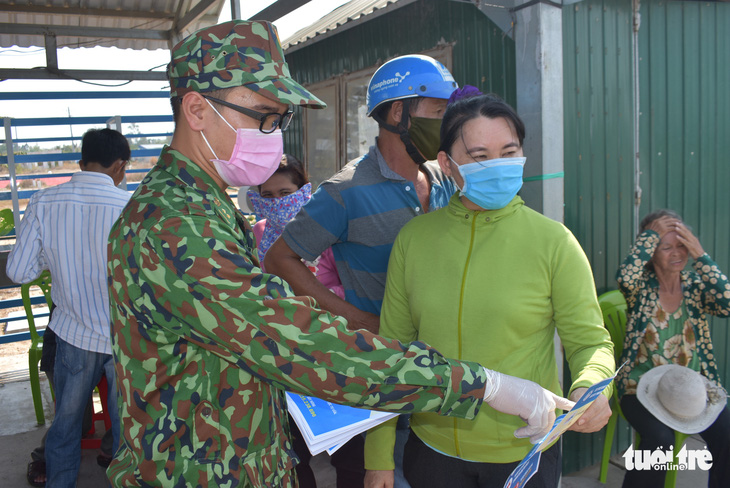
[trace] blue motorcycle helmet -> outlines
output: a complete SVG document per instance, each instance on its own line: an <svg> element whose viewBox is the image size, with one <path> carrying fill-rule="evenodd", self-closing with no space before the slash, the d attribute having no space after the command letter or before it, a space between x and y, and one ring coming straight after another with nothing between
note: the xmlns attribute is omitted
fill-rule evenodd
<svg viewBox="0 0 730 488"><path fill-rule="evenodd" d="M421 164L427 160L414 144L409 133L409 125L411 100L418 97L433 98L447 100L458 86L452 75L444 65L429 56L413 54L401 56L388 61L375 71L369 83L366 98L367 114L377 121L380 126L391 132L398 133L405 146L408 153L415 163ZM386 104L399 100L403 101L403 114L400 122L396 127L385 122L387 109L380 108Z"/></svg>
<svg viewBox="0 0 730 488"><path fill-rule="evenodd" d="M366 97L367 115L371 115L378 106L385 102L417 97L428 97L448 100L449 96L459 87L452 75L445 66L433 58L423 55L404 55L385 62L374 74L369 83Z"/></svg>

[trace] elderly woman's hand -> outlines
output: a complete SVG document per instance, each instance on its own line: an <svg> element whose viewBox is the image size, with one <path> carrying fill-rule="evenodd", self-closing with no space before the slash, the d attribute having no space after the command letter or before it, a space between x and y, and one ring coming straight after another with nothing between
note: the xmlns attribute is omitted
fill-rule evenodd
<svg viewBox="0 0 730 488"><path fill-rule="evenodd" d="M676 231L675 225L681 224L681 221L675 218L668 216L663 216L651 222L647 227L648 230L653 230L659 234L660 239L664 237L666 233Z"/></svg>
<svg viewBox="0 0 730 488"><path fill-rule="evenodd" d="M673 225L673 231L677 232L679 241L686 247L691 257L696 260L705 253L697 237L681 222L678 222Z"/></svg>
<svg viewBox="0 0 730 488"><path fill-rule="evenodd" d="M585 433L597 432L606 425L611 416L612 412L610 407L608 398L603 395L599 395L596 399L590 406L581 416L568 430ZM577 388L570 396L571 400L576 401L584 394L587 388Z"/></svg>

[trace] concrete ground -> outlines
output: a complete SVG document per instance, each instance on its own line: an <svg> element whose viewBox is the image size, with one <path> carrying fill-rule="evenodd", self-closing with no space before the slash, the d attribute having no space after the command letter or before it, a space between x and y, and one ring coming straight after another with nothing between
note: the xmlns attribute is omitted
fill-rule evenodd
<svg viewBox="0 0 730 488"><path fill-rule="evenodd" d="M9 349L7 345L0 346L0 487L12 488L29 486L26 480L26 470L31 451L38 446L53 417L52 400L45 375L41 376L42 392L44 399L46 422L44 426L37 426L33 405L27 367L27 345L23 353L23 344L18 344ZM611 461L606 485L598 482L599 464L561 478L561 488L620 487L625 473L623 457L615 456ZM107 485L105 471L97 465L96 458L99 452L93 450L83 450L78 482L78 488L99 488ZM312 466L320 488L335 488L335 473L329 462L328 455L324 453L313 458ZM679 471L677 488L698 488L707 486L707 472L699 471ZM698 436L688 439L688 449L702 449L704 445ZM97 423L98 436L103 434L103 424Z"/></svg>
<svg viewBox="0 0 730 488"><path fill-rule="evenodd" d="M44 401L45 425L41 426L37 425L28 375L28 344L17 343L13 345L0 345L0 488L16 488L29 487L26 478L27 465L31 460L30 453L39 445L53 418L53 402L45 374L41 373L41 390ZM82 456L77 488L96 488L108 486L105 470L98 465L96 459L99 451L95 449L82 450ZM319 488L335 488L335 473L329 462L329 456L324 453L312 458L311 463ZM97 433L99 437L104 434L103 422L97 422Z"/></svg>
<svg viewBox="0 0 730 488"><path fill-rule="evenodd" d="M624 466L624 460L619 454L610 459L607 477L607 482L603 484L599 482L598 478L600 470L600 464L596 464L579 472L562 477L561 488L620 488L626 471ZM700 488L707 487L708 483L708 475L706 471L698 470L692 471L679 471L677 477L676 488ZM693 436L686 441L687 450L692 449L699 450L704 449L705 444L699 436Z"/></svg>

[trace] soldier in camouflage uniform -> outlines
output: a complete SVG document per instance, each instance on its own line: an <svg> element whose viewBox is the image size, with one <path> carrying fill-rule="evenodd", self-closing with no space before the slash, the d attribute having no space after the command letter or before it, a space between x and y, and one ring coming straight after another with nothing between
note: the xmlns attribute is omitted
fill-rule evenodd
<svg viewBox="0 0 730 488"><path fill-rule="evenodd" d="M404 412L427 411L473 419L483 401L496 408L528 419L528 429L545 429L556 406L570 406L533 383L495 373L473 363L448 359L423 343L402 344L364 331L348 332L345 320L320 311L312 297L294 296L286 282L259 269L253 236L225 190L232 178L216 155L239 155L248 129L270 131L286 125L287 105L323 108L322 102L290 78L275 29L269 22L232 21L198 31L174 48L168 72L176 126L171 145L163 149L157 165L146 176L110 233L108 265L113 328L112 341L121 400L122 444L107 472L113 486L296 487L293 467L297 461L289 441L283 391L290 390L349 405ZM266 153L267 143L256 146L274 168L281 156Z"/></svg>

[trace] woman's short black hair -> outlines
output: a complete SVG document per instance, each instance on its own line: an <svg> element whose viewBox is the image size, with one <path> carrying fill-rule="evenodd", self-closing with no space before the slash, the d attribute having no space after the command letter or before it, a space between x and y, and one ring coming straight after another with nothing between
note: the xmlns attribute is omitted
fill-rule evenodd
<svg viewBox="0 0 730 488"><path fill-rule="evenodd" d="M273 174L281 174L288 175L293 183L299 188L300 188L309 182L305 168L301 161L293 155L284 153L279 166ZM261 190L261 184L258 187L259 193Z"/></svg>
<svg viewBox="0 0 730 488"><path fill-rule="evenodd" d="M481 116L491 119L503 118L511 124L517 135L521 147L525 136L525 128L524 123L514 109L497 95L493 94L487 94L458 100L447 107L443 119L440 132L440 144L439 151L450 152L454 144L461 136L464 125L471 120Z"/></svg>
<svg viewBox="0 0 730 488"><path fill-rule="evenodd" d="M90 129L83 135L81 153L83 163L98 163L106 168L110 167L116 161L120 159L126 161L130 159L131 155L131 151L126 137L116 130L106 128L102 129Z"/></svg>

